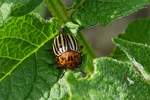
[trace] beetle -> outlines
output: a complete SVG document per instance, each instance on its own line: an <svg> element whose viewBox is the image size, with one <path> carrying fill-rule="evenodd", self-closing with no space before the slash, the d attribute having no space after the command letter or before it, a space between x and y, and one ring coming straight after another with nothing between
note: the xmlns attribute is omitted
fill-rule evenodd
<svg viewBox="0 0 150 100"><path fill-rule="evenodd" d="M56 57L56 61L58 65L59 68L68 69L73 69L77 67L81 62L81 55L79 46L77 40L73 35L65 33L60 33L59 35L54 38L53 45L53 51Z"/></svg>

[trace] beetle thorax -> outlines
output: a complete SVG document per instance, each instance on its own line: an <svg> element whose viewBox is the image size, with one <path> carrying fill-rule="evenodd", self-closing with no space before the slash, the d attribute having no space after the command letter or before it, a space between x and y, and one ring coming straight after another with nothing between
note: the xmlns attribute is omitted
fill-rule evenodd
<svg viewBox="0 0 150 100"><path fill-rule="evenodd" d="M64 68L75 69L73 68L77 67L77 65L79 65L81 61L80 53L79 52L70 50L71 51L67 51L63 53L59 56L57 58L57 63L58 63L60 68Z"/></svg>

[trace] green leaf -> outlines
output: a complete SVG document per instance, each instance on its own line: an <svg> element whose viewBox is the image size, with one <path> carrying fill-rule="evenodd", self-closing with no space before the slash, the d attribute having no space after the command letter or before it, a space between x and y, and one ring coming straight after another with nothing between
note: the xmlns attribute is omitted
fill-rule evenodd
<svg viewBox="0 0 150 100"><path fill-rule="evenodd" d="M41 2L32 12L32 13L36 13L40 14L41 17L45 18L46 16L45 17L46 13L46 9L45 11L46 6L45 2Z"/></svg>
<svg viewBox="0 0 150 100"><path fill-rule="evenodd" d="M20 17L13 17L8 20L4 25L0 27L0 38L1 36L0 43L1 46L0 51L0 96L1 100L19 100L28 99L30 100L45 99L49 97L50 88L52 87L55 82L57 82L59 75L60 74L54 63L54 58L52 52L48 50L50 49L52 45L50 41L58 32L58 28L60 27L57 21L55 20L46 21L42 19L38 16L36 16L32 14L33 15L28 15Z"/></svg>
<svg viewBox="0 0 150 100"><path fill-rule="evenodd" d="M132 42L133 42L145 44L150 45L150 18L146 18L144 19L140 19L136 20L129 24L127 28L124 33L126 33L121 35L118 37Z"/></svg>
<svg viewBox="0 0 150 100"><path fill-rule="evenodd" d="M150 81L150 62L149 58L150 56L150 19L149 18L145 19L140 19L135 21L130 24L129 25L125 32L125 34L120 35L118 39L114 39L114 42L118 47L113 55L118 59L116 55L121 55L119 56L126 54L126 56L127 57L123 56L121 57L124 58L128 57L128 58L132 64L136 67L137 71L142 75L145 80ZM116 53L116 52L120 51L121 48L122 52Z"/></svg>
<svg viewBox="0 0 150 100"><path fill-rule="evenodd" d="M150 28L150 18L146 18L148 19L140 19L136 20L129 24L127 28L124 33L125 34L122 34L118 37L132 42L133 42L145 44L148 44L149 46L150 42L150 33L149 28L150 30L149 26ZM117 47L114 51L112 55L113 58L124 61L129 61L129 60L123 51L121 50Z"/></svg>
<svg viewBox="0 0 150 100"><path fill-rule="evenodd" d="M149 64L150 60L149 58L150 56L150 46L142 44L131 42L125 40L119 39L114 39L115 44L123 51L124 51L124 52L130 60L137 70L145 80L150 82L150 62Z"/></svg>
<svg viewBox="0 0 150 100"><path fill-rule="evenodd" d="M128 58L124 52L117 47L116 46L111 55L111 57L120 61L129 62L130 62Z"/></svg>
<svg viewBox="0 0 150 100"><path fill-rule="evenodd" d="M79 25L71 22L68 22L64 25L69 28L70 32L74 34L76 37L79 30Z"/></svg>
<svg viewBox="0 0 150 100"><path fill-rule="evenodd" d="M72 72L68 72L65 74L65 78L63 79L58 83L54 85L55 89L53 88L51 92L51 98L53 98L52 100L68 99L73 100L97 100L102 99L108 100L113 99L111 100L117 99L124 100L142 100L140 99L148 100L150 96L149 91L150 93L150 85L145 82L144 82L142 78L138 76L133 67L131 64L122 62L109 58L98 58L94 60L94 67L95 69L93 74L89 77L83 77L85 78L79 77L75 77L75 74Z"/></svg>
<svg viewBox="0 0 150 100"><path fill-rule="evenodd" d="M88 26L98 24L105 25L113 21L114 20L124 16L126 16L138 10L139 9L144 8L144 6L149 4L149 0L74 0L74 5L75 5L73 9L71 10L75 10L72 15L73 18L79 25L84 26Z"/></svg>
<svg viewBox="0 0 150 100"><path fill-rule="evenodd" d="M1 23L6 20L9 16L19 16L24 15L30 12L42 2L42 0L0 0L0 23Z"/></svg>

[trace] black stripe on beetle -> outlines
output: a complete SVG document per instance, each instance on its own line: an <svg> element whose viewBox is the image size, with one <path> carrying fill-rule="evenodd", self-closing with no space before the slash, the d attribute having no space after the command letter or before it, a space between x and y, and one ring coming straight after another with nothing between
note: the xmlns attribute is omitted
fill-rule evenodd
<svg viewBox="0 0 150 100"><path fill-rule="evenodd" d="M72 69L79 65L81 61L80 49L79 48L78 43L76 38L70 34L66 34L62 33L60 34L54 38L53 49L54 53L56 56L57 62L60 68L67 68Z"/></svg>

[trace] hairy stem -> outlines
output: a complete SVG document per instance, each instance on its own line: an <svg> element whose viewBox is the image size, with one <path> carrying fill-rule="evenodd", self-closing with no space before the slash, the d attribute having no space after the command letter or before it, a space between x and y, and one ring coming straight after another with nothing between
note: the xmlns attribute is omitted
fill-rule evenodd
<svg viewBox="0 0 150 100"><path fill-rule="evenodd" d="M71 14L75 13L79 7L81 7L85 1L86 0L80 0L80 3L77 5L73 6L72 11L71 9Z"/></svg>
<svg viewBox="0 0 150 100"><path fill-rule="evenodd" d="M89 55L93 58L97 57L96 56L91 46L87 41L86 39L81 32L78 33L80 40L86 49Z"/></svg>
<svg viewBox="0 0 150 100"><path fill-rule="evenodd" d="M52 14L54 16L58 18L63 24L67 22L69 19L67 11L64 5L61 0L44 0L47 5L47 6L49 10Z"/></svg>

